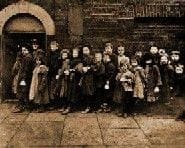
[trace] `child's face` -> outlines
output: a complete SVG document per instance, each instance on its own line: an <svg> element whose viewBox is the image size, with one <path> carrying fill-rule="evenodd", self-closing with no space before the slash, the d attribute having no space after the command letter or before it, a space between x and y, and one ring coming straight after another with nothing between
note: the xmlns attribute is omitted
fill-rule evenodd
<svg viewBox="0 0 185 148"><path fill-rule="evenodd" d="M41 64L41 60L39 59L37 59L36 62L37 65L40 65Z"/></svg>
<svg viewBox="0 0 185 148"><path fill-rule="evenodd" d="M77 50L73 50L72 56L74 57L72 58L77 58L79 56L79 52Z"/></svg>
<svg viewBox="0 0 185 148"><path fill-rule="evenodd" d="M29 53L28 49L24 47L22 47L22 54L24 55Z"/></svg>
<svg viewBox="0 0 185 148"><path fill-rule="evenodd" d="M110 46L106 46L105 48L105 52L110 53L114 52L113 51L112 47Z"/></svg>
<svg viewBox="0 0 185 148"><path fill-rule="evenodd" d="M166 49L159 49L159 55L162 56L166 53L165 50Z"/></svg>
<svg viewBox="0 0 185 148"><path fill-rule="evenodd" d="M95 61L97 62L101 62L102 60L102 54L100 53L96 53L95 56Z"/></svg>
<svg viewBox="0 0 185 148"><path fill-rule="evenodd" d="M157 47L151 47L150 52L150 53L155 54L159 53L158 52L158 51Z"/></svg>
<svg viewBox="0 0 185 148"><path fill-rule="evenodd" d="M126 72L127 70L127 65L123 64L122 64L120 68L121 70L121 72Z"/></svg>
<svg viewBox="0 0 185 148"><path fill-rule="evenodd" d="M33 43L32 48L35 50L37 50L39 46L40 45L34 44Z"/></svg>
<svg viewBox="0 0 185 148"><path fill-rule="evenodd" d="M90 53L90 49L87 47L83 47L83 54L85 55L89 55Z"/></svg>
<svg viewBox="0 0 185 148"><path fill-rule="evenodd" d="M118 47L117 51L119 55L124 55L125 51L124 47L120 46L121 47Z"/></svg>
<svg viewBox="0 0 185 148"><path fill-rule="evenodd" d="M132 66L137 66L138 64L139 63L135 60L131 61L131 63Z"/></svg>
<svg viewBox="0 0 185 148"><path fill-rule="evenodd" d="M180 56L177 54L172 54L171 57L172 60L177 62L178 60L179 62Z"/></svg>
<svg viewBox="0 0 185 148"><path fill-rule="evenodd" d="M62 56L63 61L64 60L67 59L68 55L67 53L63 53Z"/></svg>
<svg viewBox="0 0 185 148"><path fill-rule="evenodd" d="M51 51L53 52L57 50L58 50L58 45L54 44L51 44L50 47Z"/></svg>
<svg viewBox="0 0 185 148"><path fill-rule="evenodd" d="M184 67L182 65L178 65L175 69L175 72L178 74L182 74L184 70Z"/></svg>
<svg viewBox="0 0 185 148"><path fill-rule="evenodd" d="M141 58L142 56L142 52L140 51L136 51L135 56L136 54L136 56Z"/></svg>
<svg viewBox="0 0 185 148"><path fill-rule="evenodd" d="M162 56L160 60L160 63L163 64L167 64L168 62L168 58L166 56Z"/></svg>

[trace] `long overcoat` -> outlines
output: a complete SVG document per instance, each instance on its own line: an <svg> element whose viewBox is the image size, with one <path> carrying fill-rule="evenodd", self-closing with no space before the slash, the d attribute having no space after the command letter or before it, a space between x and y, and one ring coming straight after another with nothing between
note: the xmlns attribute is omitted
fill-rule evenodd
<svg viewBox="0 0 185 148"><path fill-rule="evenodd" d="M39 104L48 104L49 102L48 84L47 76L48 74L48 68L44 65L39 65L41 66L36 66L33 72L32 80L30 88L29 98L31 101L32 99L34 103Z"/></svg>
<svg viewBox="0 0 185 148"><path fill-rule="evenodd" d="M28 53L28 54L25 55L21 57L20 68L18 74L19 72L18 79L17 94L17 98L20 100L29 101L29 93L31 81L32 78L33 66L34 65L32 55Z"/></svg>
<svg viewBox="0 0 185 148"><path fill-rule="evenodd" d="M145 69L146 80L145 87L146 85L145 89L146 93L146 98L148 102L156 102L154 101L158 100L159 94L154 92L154 90L156 87L160 87L162 85L161 76L159 69L157 65L147 65Z"/></svg>

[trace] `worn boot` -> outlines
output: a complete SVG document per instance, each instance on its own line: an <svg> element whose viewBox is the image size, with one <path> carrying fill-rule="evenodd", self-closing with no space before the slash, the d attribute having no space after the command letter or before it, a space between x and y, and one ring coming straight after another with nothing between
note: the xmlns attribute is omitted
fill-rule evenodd
<svg viewBox="0 0 185 148"><path fill-rule="evenodd" d="M83 111L81 112L82 114L86 114L90 112L90 107L88 107Z"/></svg>
<svg viewBox="0 0 185 148"><path fill-rule="evenodd" d="M70 107L66 107L68 108L66 109L62 112L62 115L66 115L71 112L71 108Z"/></svg>

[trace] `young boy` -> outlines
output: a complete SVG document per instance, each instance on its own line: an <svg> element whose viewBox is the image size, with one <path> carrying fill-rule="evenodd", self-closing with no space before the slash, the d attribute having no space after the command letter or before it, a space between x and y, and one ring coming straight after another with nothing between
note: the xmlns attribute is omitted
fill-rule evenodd
<svg viewBox="0 0 185 148"><path fill-rule="evenodd" d="M123 116L125 119L131 111L131 109L130 102L133 97L133 85L134 75L128 68L126 64L123 64L124 62L120 64L120 71L117 75L116 77L117 85L116 93L114 95L114 100L117 104L117 115L119 116Z"/></svg>
<svg viewBox="0 0 185 148"><path fill-rule="evenodd" d="M83 69L81 81L80 83L82 88L82 96L84 101L85 109L86 110L82 111L82 114L85 114L90 112L93 104L92 105L92 101L94 93L94 88L93 75L93 71L92 67L93 63L93 58L91 54L90 48L88 46L84 46L83 49L83 55L82 59Z"/></svg>
<svg viewBox="0 0 185 148"><path fill-rule="evenodd" d="M66 108L66 110L63 109L67 106L68 100L69 84L70 65L69 52L69 50L67 49L63 49L61 52L61 67L58 72L58 76L56 85L55 94L57 96L60 98L60 101L58 102L62 108L62 110L58 110L62 112L62 111L66 112L66 114L71 111L70 110L69 108Z"/></svg>
<svg viewBox="0 0 185 148"><path fill-rule="evenodd" d="M114 64L112 60L110 55L106 53L104 53L103 62L104 60L105 70L105 79L104 94L105 94L103 102L102 107L105 113L106 112L110 112L111 108L111 107L113 104L112 100L113 98L113 94L115 86L115 80L117 69L117 68Z"/></svg>
<svg viewBox="0 0 185 148"><path fill-rule="evenodd" d="M96 104L97 106L95 107L101 107L99 106L103 103L102 101L104 96L104 92L105 78L105 68L104 64L102 60L102 53L98 52L96 52L95 55L95 60L93 71L94 69L94 80L95 92Z"/></svg>

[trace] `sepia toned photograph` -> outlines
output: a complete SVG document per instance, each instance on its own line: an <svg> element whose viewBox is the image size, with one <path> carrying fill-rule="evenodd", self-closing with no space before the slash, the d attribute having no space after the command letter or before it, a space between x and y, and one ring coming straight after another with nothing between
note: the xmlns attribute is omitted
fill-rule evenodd
<svg viewBox="0 0 185 148"><path fill-rule="evenodd" d="M0 0L0 148L100 148L185 148L185 143L185 0Z"/></svg>

